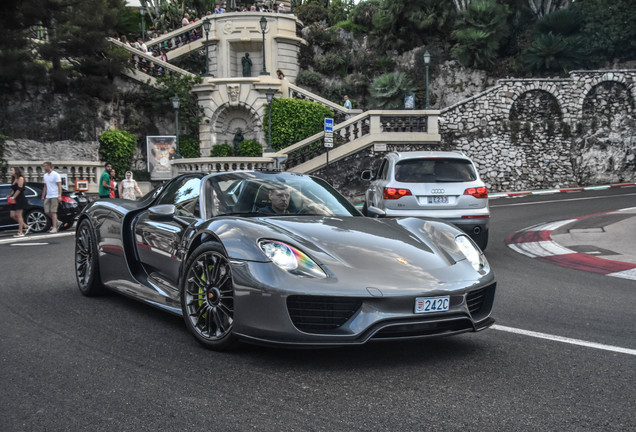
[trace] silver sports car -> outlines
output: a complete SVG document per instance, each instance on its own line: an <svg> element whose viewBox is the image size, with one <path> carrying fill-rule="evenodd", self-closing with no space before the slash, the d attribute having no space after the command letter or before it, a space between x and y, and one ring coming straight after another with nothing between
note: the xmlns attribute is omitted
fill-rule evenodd
<svg viewBox="0 0 636 432"><path fill-rule="evenodd" d="M97 295L107 288L184 317L187 328L201 344L211 349L226 349L236 341L297 346L333 346L362 344L369 341L411 339L435 335L447 335L485 329L495 322L491 317L496 285L494 274L482 252L467 235L452 225L432 218L368 218L320 178L285 172L251 172L243 171L205 175L200 173L178 176L138 201L100 200L90 205L79 217L76 234L75 267L79 289L85 296Z"/></svg>

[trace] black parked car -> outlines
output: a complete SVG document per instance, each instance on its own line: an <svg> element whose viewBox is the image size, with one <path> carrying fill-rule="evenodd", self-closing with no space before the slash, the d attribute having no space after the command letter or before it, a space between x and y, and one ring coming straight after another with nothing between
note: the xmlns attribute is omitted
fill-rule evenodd
<svg viewBox="0 0 636 432"><path fill-rule="evenodd" d="M51 227L51 221L44 212L42 199L43 183L27 183L25 194L28 204L23 214L25 221L30 227L30 231L34 233L46 232ZM68 192L63 192L62 199L58 208L58 219L61 224L58 229L63 230L70 228L83 207L79 206L77 201L71 197L72 193ZM17 228L17 224L14 220L10 218L10 206L7 202L6 196L11 192L11 184L0 184L0 229L13 229Z"/></svg>

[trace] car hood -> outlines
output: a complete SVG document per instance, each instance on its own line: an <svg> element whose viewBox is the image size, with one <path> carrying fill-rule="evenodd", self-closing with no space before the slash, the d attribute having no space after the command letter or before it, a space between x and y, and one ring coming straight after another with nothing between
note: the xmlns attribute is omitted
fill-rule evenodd
<svg viewBox="0 0 636 432"><path fill-rule="evenodd" d="M364 278L366 285L381 286L384 290L394 285L393 281L400 281L400 287L409 282L416 286L436 284L443 285L455 282L475 281L482 276L476 272L457 248L454 238L462 232L452 226L440 221L416 218L392 219L377 219L361 217L328 217L288 216L250 219L251 223L241 227L242 234L254 240L267 239L282 241L299 248L323 268L330 276L340 281L347 280L357 284ZM262 261L263 255L258 250L254 257Z"/></svg>

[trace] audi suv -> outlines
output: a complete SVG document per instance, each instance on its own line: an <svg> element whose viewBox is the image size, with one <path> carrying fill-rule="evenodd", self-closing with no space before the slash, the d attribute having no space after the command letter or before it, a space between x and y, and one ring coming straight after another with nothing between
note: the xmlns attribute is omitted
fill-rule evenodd
<svg viewBox="0 0 636 432"><path fill-rule="evenodd" d="M452 223L467 233L481 249L485 250L488 242L489 220L488 191L471 159L460 152L419 152L391 152L384 157L377 171L365 170L362 174L363 180L370 180L370 184L365 194L365 200L362 211L366 216L387 217L433 217Z"/></svg>

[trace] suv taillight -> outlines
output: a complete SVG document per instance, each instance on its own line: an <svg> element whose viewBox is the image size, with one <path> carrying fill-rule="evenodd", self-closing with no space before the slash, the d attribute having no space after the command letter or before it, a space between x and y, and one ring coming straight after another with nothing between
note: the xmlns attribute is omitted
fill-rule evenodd
<svg viewBox="0 0 636 432"><path fill-rule="evenodd" d="M478 187L476 188L469 188L464 191L464 195L470 195L476 198L488 198L488 192L486 187Z"/></svg>
<svg viewBox="0 0 636 432"><path fill-rule="evenodd" d="M383 197L385 200L398 199L404 196L408 196L412 195L410 189L396 188L384 187L383 192Z"/></svg>
<svg viewBox="0 0 636 432"><path fill-rule="evenodd" d="M61 199L61 201L66 203L73 204L76 202L71 198L67 196L62 196Z"/></svg>

